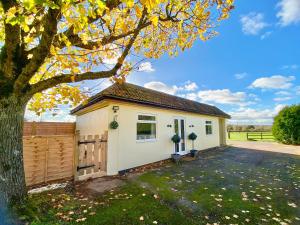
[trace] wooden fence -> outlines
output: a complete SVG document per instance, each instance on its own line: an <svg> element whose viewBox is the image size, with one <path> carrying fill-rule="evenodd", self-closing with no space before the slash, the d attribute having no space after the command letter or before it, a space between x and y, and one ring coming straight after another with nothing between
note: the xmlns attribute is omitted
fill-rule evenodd
<svg viewBox="0 0 300 225"><path fill-rule="evenodd" d="M264 131L249 131L251 132L243 131L227 131L227 133L228 139L237 140L262 140L267 139L271 140L274 139L272 132Z"/></svg>
<svg viewBox="0 0 300 225"><path fill-rule="evenodd" d="M29 186L44 184L58 180L75 178L75 180L81 180L98 177L106 175L107 157L107 131L100 138L99 135L92 136L92 135L85 136L75 135L75 123L33 122L27 122L24 124L23 149L24 163L26 184Z"/></svg>
<svg viewBox="0 0 300 225"><path fill-rule="evenodd" d="M52 181L63 179L70 179L73 177L74 165L74 143L75 123L42 122L25 122L23 130L23 151L24 161L25 177L27 186L31 186L39 184L45 184Z"/></svg>
<svg viewBox="0 0 300 225"><path fill-rule="evenodd" d="M45 136L25 136L23 139L24 152L23 150L25 172L26 184L29 186L46 183L51 181L63 179L68 179L72 178L73 174L74 142L74 135L49 135Z"/></svg>
<svg viewBox="0 0 300 225"><path fill-rule="evenodd" d="M246 133L247 140L258 140L256 139L263 140L271 140L275 138L273 137L272 133L268 132L247 132L247 135Z"/></svg>
<svg viewBox="0 0 300 225"><path fill-rule="evenodd" d="M23 136L27 136L46 135L74 135L75 133L75 123L54 122L25 122L24 125L23 132Z"/></svg>

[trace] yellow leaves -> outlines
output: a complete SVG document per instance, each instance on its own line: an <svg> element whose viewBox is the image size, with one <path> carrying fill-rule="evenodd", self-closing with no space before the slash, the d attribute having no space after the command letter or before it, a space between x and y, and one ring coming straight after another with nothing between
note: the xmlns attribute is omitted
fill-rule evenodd
<svg viewBox="0 0 300 225"><path fill-rule="evenodd" d="M154 26L158 26L158 22L159 20L158 16L152 16L150 19L151 21Z"/></svg>
<svg viewBox="0 0 300 225"><path fill-rule="evenodd" d="M120 25L119 23L121 30L122 28L123 33L125 33L129 30L128 29L126 22L122 20L121 22L120 20Z"/></svg>
<svg viewBox="0 0 300 225"><path fill-rule="evenodd" d="M12 7L7 11L6 16L6 21L9 21L16 16L14 15L17 13L17 9L14 5L14 7Z"/></svg>
<svg viewBox="0 0 300 225"><path fill-rule="evenodd" d="M35 5L35 0L23 0L24 7L28 9L30 9L34 7Z"/></svg>
<svg viewBox="0 0 300 225"><path fill-rule="evenodd" d="M51 56L52 54L53 56L56 55L57 51L57 50L58 49L53 46L51 46L50 49Z"/></svg>
<svg viewBox="0 0 300 225"><path fill-rule="evenodd" d="M50 111L56 108L60 105L69 105L69 107L73 107L81 102L86 100L88 97L81 90L79 86L74 86L63 84L62 84L46 91L42 93L39 93L35 94L31 100L28 105L28 109L35 112L39 115L47 111Z"/></svg>
<svg viewBox="0 0 300 225"><path fill-rule="evenodd" d="M25 43L31 43L33 41L33 37L29 35L27 35L24 39Z"/></svg>
<svg viewBox="0 0 300 225"><path fill-rule="evenodd" d="M89 39L89 37L87 33L82 33L80 36L81 39L84 44L87 44Z"/></svg>
<svg viewBox="0 0 300 225"><path fill-rule="evenodd" d="M97 11L98 15L102 15L103 11L109 8L106 7L106 3L105 5L104 1L100 0L95 1L97 2L98 7Z"/></svg>
<svg viewBox="0 0 300 225"><path fill-rule="evenodd" d="M141 3L146 7L148 12L152 11L153 9L157 7L160 2L164 2L165 1L157 0L141 0Z"/></svg>
<svg viewBox="0 0 300 225"><path fill-rule="evenodd" d="M142 11L140 7L138 6L140 5L135 5L136 16L139 18L141 18L142 14Z"/></svg>
<svg viewBox="0 0 300 225"><path fill-rule="evenodd" d="M146 9L144 23L141 30L129 52L128 62L124 63L125 57L120 61L123 65L114 78L116 82L124 82L132 70L132 66L140 55L151 58L158 58L167 52L172 56L177 56L179 52L191 47L197 38L204 42L215 35L214 29L218 26L218 21L228 18L234 0L201 0L189 1L173 0L169 1L165 0L121 0L123 7L114 7L112 3L116 1L91 0L83 1L64 0L59 2L60 11L63 19L58 23L58 32L53 39L59 42L50 46L50 53L44 64L34 76L30 83L36 83L42 79L47 79L63 73L72 74L71 81L75 82L77 74L90 71L96 69L103 70L111 68L117 63L140 21ZM19 24L26 33L24 40L27 49L38 44L40 35L44 28L43 23L45 5L53 1L29 0L24 0L26 6L20 1L21 7L12 7L2 18L12 24ZM71 89L61 85L47 92L48 99L39 95L35 97L38 102L34 107L38 112L38 108L49 108L61 103L67 103L67 101L61 102L63 98L76 102L81 99L79 88ZM93 48L84 49L92 41ZM36 12L35 8L41 9L42 14ZM137 56L130 57L134 50ZM38 8L33 1L40 2ZM33 55L29 54L27 59L31 59ZM71 32L63 34L69 28ZM34 27L33 21L39 25ZM4 30L0 23L0 31ZM74 47L72 41L78 45ZM57 95L61 96L56 99Z"/></svg>
<svg viewBox="0 0 300 225"><path fill-rule="evenodd" d="M75 80L75 75L71 76L71 80L74 84Z"/></svg>
<svg viewBox="0 0 300 225"><path fill-rule="evenodd" d="M234 0L226 0L226 3L229 5L233 5L234 4Z"/></svg>
<svg viewBox="0 0 300 225"><path fill-rule="evenodd" d="M128 7L130 8L134 6L134 0L124 0L121 2L124 2L127 6Z"/></svg>

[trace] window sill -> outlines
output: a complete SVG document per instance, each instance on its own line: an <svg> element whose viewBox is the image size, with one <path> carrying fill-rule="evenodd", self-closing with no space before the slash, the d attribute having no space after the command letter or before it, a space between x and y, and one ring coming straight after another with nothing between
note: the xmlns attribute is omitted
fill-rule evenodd
<svg viewBox="0 0 300 225"><path fill-rule="evenodd" d="M136 140L137 143L141 143L150 142L155 142L158 140L156 139L147 139L143 140Z"/></svg>

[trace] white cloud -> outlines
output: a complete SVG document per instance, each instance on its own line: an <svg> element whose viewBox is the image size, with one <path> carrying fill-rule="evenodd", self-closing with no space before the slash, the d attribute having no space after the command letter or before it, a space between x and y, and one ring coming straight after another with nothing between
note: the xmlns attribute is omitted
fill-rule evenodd
<svg viewBox="0 0 300 225"><path fill-rule="evenodd" d="M274 101L287 101L293 98L288 96L286 97L278 97L274 98Z"/></svg>
<svg viewBox="0 0 300 225"><path fill-rule="evenodd" d="M204 102L209 102L222 104L237 105L243 105L247 104L246 101L247 96L245 92L232 92L228 89L221 89L217 90L209 90L199 91L198 93L198 97Z"/></svg>
<svg viewBox="0 0 300 225"><path fill-rule="evenodd" d="M245 78L248 74L245 72L241 73L238 73L234 75L236 79L241 79Z"/></svg>
<svg viewBox="0 0 300 225"><path fill-rule="evenodd" d="M292 65L286 65L282 66L282 69L293 70L295 70L299 68L299 65L295 64L290 64Z"/></svg>
<svg viewBox="0 0 300 225"><path fill-rule="evenodd" d="M286 91L279 91L274 94L284 96L291 95L291 93Z"/></svg>
<svg viewBox="0 0 300 225"><path fill-rule="evenodd" d="M191 92L195 91L197 88L198 90L198 86L195 82L187 81L181 86L175 86L177 85L170 86L162 82L158 81L152 81L145 84L144 83L144 87L159 91L164 92L168 94L182 96L180 97L185 97L189 99L196 100L195 95L198 96L194 93Z"/></svg>
<svg viewBox="0 0 300 225"><path fill-rule="evenodd" d="M229 113L232 117L233 118L229 121L232 123L247 124L262 124L266 125L268 124L272 124L274 116L276 116L279 111L287 105L281 104L279 104L274 107L276 108L268 109L260 109L246 108L242 108L239 110L234 111Z"/></svg>
<svg viewBox="0 0 300 225"><path fill-rule="evenodd" d="M252 98L252 100L257 102L262 100L255 94L251 93L247 95Z"/></svg>
<svg viewBox="0 0 300 225"><path fill-rule="evenodd" d="M298 0L281 0L278 5L279 9L279 11L276 16L280 19L279 20L280 25L285 26L292 24L296 24L300 22L300 1Z"/></svg>
<svg viewBox="0 0 300 225"><path fill-rule="evenodd" d="M260 36L261 40L263 40L269 37L272 33L272 31L268 31L266 32L262 35Z"/></svg>
<svg viewBox="0 0 300 225"><path fill-rule="evenodd" d="M242 30L245 34L250 35L258 35L262 29L263 31L263 29L269 25L265 22L264 21L264 15L261 13L252 12L246 15L242 15L240 20L242 24Z"/></svg>
<svg viewBox="0 0 300 225"><path fill-rule="evenodd" d="M198 87L196 83L195 82L187 81L183 88L185 91L195 91Z"/></svg>
<svg viewBox="0 0 300 225"><path fill-rule="evenodd" d="M153 82L149 82L145 84L144 83L144 87L155 90L169 94L174 95L175 95L178 89L178 87L176 86L169 86L162 82L156 81L151 81Z"/></svg>
<svg viewBox="0 0 300 225"><path fill-rule="evenodd" d="M231 112L230 115L231 115L233 120L243 120L260 119L269 119L273 117L274 115L272 111L268 109L263 110L259 110L251 108L247 108L242 111Z"/></svg>
<svg viewBox="0 0 300 225"><path fill-rule="evenodd" d="M152 65L151 62L144 62L140 64L138 68L138 71L143 72L149 72L147 73L151 72L154 72L155 70Z"/></svg>
<svg viewBox="0 0 300 225"><path fill-rule="evenodd" d="M190 100L195 101L197 100L198 96L196 93L186 93L188 94L181 96L183 97Z"/></svg>
<svg viewBox="0 0 300 225"><path fill-rule="evenodd" d="M297 86L296 89L296 94L299 95L300 95L300 86Z"/></svg>
<svg viewBox="0 0 300 225"><path fill-rule="evenodd" d="M286 105L284 104L280 104L276 105L276 106L274 110L275 112L274 111L275 115L279 113L285 106L286 108Z"/></svg>
<svg viewBox="0 0 300 225"><path fill-rule="evenodd" d="M293 84L290 82L296 79L295 78L294 76L290 76L286 77L281 75L273 75L275 76L267 77L262 77L255 80L249 87L252 88L271 89L286 89L290 88Z"/></svg>

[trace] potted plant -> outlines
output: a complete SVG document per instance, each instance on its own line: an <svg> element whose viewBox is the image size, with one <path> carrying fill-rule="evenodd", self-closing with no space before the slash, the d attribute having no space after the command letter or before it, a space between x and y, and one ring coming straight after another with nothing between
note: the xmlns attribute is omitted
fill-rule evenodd
<svg viewBox="0 0 300 225"><path fill-rule="evenodd" d="M197 153L197 150L194 149L194 142L197 138L197 136L193 131L191 134L190 133L188 137L190 141L191 139L192 141L192 150L190 152L192 157L195 157Z"/></svg>
<svg viewBox="0 0 300 225"><path fill-rule="evenodd" d="M181 140L180 136L177 134L176 134L171 138L172 142L176 145L174 146L177 146ZM177 153L173 154L171 156L173 160L176 164L178 164L181 158L181 155Z"/></svg>
<svg viewBox="0 0 300 225"><path fill-rule="evenodd" d="M115 121L115 120L110 123L110 128L113 129L117 129L119 125L117 121Z"/></svg>

